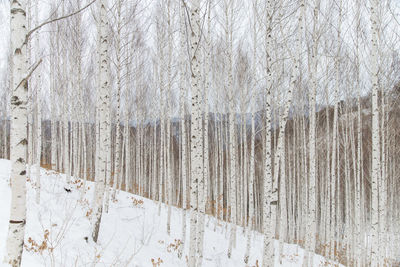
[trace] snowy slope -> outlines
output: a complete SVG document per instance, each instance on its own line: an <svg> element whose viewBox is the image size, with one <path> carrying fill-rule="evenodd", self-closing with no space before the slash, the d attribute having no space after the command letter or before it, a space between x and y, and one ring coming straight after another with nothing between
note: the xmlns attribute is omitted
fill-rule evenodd
<svg viewBox="0 0 400 267"><path fill-rule="evenodd" d="M36 205L35 200L35 192L32 180L27 184L28 196L27 221L25 239L26 248L23 255L22 266L26 267L47 266L138 266L186 266L187 245L183 258L179 259L174 245L181 237L181 209L172 208L171 235L168 236L166 227L167 209L162 205L160 216L158 216L158 204L153 201L124 192L119 192L116 202L110 204L109 214L103 214L98 245L90 241L90 225L87 215L90 211L90 203L92 199L93 189L93 183L88 183L89 190L82 195L79 188L80 182L75 183L73 193L68 193L63 189L64 183L61 175L42 169L42 178L41 205ZM231 260L227 258L227 252L229 236L229 226L220 223L209 216L206 220L206 225L203 266L246 266L243 261L246 239L241 228L238 228L237 246L234 250ZM1 203L0 224L0 258L2 261L5 251L5 242L7 234L10 198L9 178L10 168L10 161L0 160L0 199ZM295 245L285 245L283 265L279 265L276 257L276 266L301 266L303 251ZM261 266L262 236L258 233L254 233L251 255L248 266L256 266L256 260ZM314 260L314 266L328 266L322 257L316 256ZM162 260L161 265L153 265L152 260L156 262ZM187 220L187 237L189 237L189 220ZM276 249L278 244L276 240Z"/></svg>

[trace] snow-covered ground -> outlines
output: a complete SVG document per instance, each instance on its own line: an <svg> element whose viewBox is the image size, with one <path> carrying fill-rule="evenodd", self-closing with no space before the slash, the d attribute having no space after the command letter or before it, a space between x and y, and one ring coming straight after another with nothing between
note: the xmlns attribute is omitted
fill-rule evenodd
<svg viewBox="0 0 400 267"><path fill-rule="evenodd" d="M69 194L63 189L64 180L60 174L42 169L42 179L41 202L39 206L35 202L35 192L33 181L29 181L27 188L27 220L25 238L25 247L22 260L23 267L49 266L147 266L152 267L157 266L186 266L186 257L189 253L186 245L183 257L179 259L177 249L181 235L182 210L176 208L172 208L171 235L167 235L167 209L163 205L159 217L157 202L124 192L119 193L115 202L111 202L109 212L104 214L102 219L98 244L93 243L90 239L90 224L88 218L93 191L93 183L87 183L88 189L81 197L80 188L81 182L74 183L73 191ZM246 266L243 260L246 243L246 239L242 229L238 228L237 245L233 252L232 258L228 260L227 253L229 234L229 226L207 216L205 233L203 266L209 267L216 266L227 267ZM0 260L2 261L5 251L5 244L8 226L10 199L9 177L10 171L10 161L0 159L0 194L1 208L0 219ZM303 251L295 245L285 245L282 265L278 265L278 256L275 266L302 266ZM248 266L261 266L262 242L262 235L258 233L253 233L251 253ZM314 266L329 266L321 256L315 256L314 261ZM187 220L187 242L189 237L189 220ZM275 241L276 253L279 243Z"/></svg>

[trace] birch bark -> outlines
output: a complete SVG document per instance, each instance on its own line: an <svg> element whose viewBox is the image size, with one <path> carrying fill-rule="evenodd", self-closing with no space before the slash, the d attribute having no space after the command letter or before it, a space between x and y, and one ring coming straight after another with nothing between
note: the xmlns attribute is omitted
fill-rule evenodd
<svg viewBox="0 0 400 267"><path fill-rule="evenodd" d="M122 21L121 10L121 0L117 0L117 30L116 43L116 47L117 73L117 112L116 133L115 140L116 138L115 165L113 188L112 199L115 199L116 192L117 186L121 178L121 134L120 123L121 111L120 107L121 85L121 68L122 70L121 61L121 32L122 24L121 26Z"/></svg>
<svg viewBox="0 0 400 267"><path fill-rule="evenodd" d="M181 133L181 164L182 196L182 237L181 239L182 243L179 249L180 249L178 253L179 258L182 257L183 252L186 241L186 231L187 197L187 165L186 136L185 113L185 99L186 95L185 86L185 73L186 69L185 62L185 29L185 9L184 2L181 2L179 6L180 32L180 52L181 50L180 59L179 79L180 93L180 114L181 120L180 124L181 128L180 135Z"/></svg>
<svg viewBox="0 0 400 267"><path fill-rule="evenodd" d="M230 0L226 3L224 12L225 18L225 40L227 47L227 51L226 51L228 75L227 79L228 101L228 105L229 137L228 141L229 149L229 188L229 196L230 218L231 228L228 251L228 258L230 258L232 253L232 249L235 245L236 235L237 209L236 195L237 183L237 164L236 159L237 153L235 128L236 114L234 107L233 82L233 46L232 39L233 29L232 27L233 19L232 15L233 11L233 0Z"/></svg>
<svg viewBox="0 0 400 267"><path fill-rule="evenodd" d="M340 68L340 60L341 46L339 42L341 35L342 11L342 1L340 0L339 5L339 18L337 34L337 38L338 46L335 58L335 76L336 78L334 94L334 102L335 100L334 108L333 127L332 134L333 138L332 147L331 176L331 199L332 203L331 208L331 225L330 234L331 232L330 241L331 241L330 248L330 255L331 259L335 259L335 252L337 233L336 225L337 221L337 196L336 192L337 180L337 157L338 135L338 122L339 104L338 106L339 99L340 77L341 79Z"/></svg>
<svg viewBox="0 0 400 267"><path fill-rule="evenodd" d="M310 60L311 69L310 73L311 85L309 92L310 125L309 130L309 183L308 192L309 198L307 220L307 227L306 248L304 266L309 266L313 263L313 259L316 243L316 230L317 226L316 217L317 213L316 184L316 169L317 165L316 156L316 94L318 83L317 85L318 63L318 37L317 26L319 23L319 12L320 0L314 1L313 18L312 43L310 54L311 55Z"/></svg>
<svg viewBox="0 0 400 267"><path fill-rule="evenodd" d="M372 134L372 158L371 181L372 200L371 205L371 266L374 267L380 266L379 251L379 218L382 214L379 214L379 200L378 195L381 170L380 145L380 134L378 98L378 93L379 89L378 82L378 57L379 35L378 12L379 0L370 0L370 17L372 36L371 35L370 75L372 90L372 126L371 130Z"/></svg>
<svg viewBox="0 0 400 267"><path fill-rule="evenodd" d="M190 199L191 216L190 221L190 233L189 256L189 267L193 267L197 266L196 259L197 232L196 230L198 222L198 188L200 179L202 179L203 171L203 158L202 135L202 122L201 93L200 52L199 54L201 25L200 18L200 0L192 0L189 11L190 15L190 52L191 74L192 103L191 116L191 170Z"/></svg>
<svg viewBox="0 0 400 267"><path fill-rule="evenodd" d="M26 0L11 1L10 10L11 17L10 24L10 32L12 56L12 76L13 78L11 104L10 156L11 164L11 201L10 216L6 247L5 265L16 267L20 266L24 242L24 238L26 218L26 160L27 138L27 100L28 96L27 69L27 49L25 41L27 30L26 8L27 4Z"/></svg>
<svg viewBox="0 0 400 267"><path fill-rule="evenodd" d="M266 76L266 105L265 110L266 114L265 119L265 156L263 184L263 199L262 197L263 205L263 220L262 224L264 236L263 245L263 254L262 267L274 267L274 236L275 234L273 226L274 222L271 216L271 209L272 195L272 178L271 151L271 131L272 127L271 120L271 92L273 79L272 64L272 44L273 8L272 1L267 1L266 6L266 22L265 26L266 46L266 70L265 68Z"/></svg>
<svg viewBox="0 0 400 267"><path fill-rule="evenodd" d="M108 51L108 23L106 3L106 0L102 0L99 2L100 14L100 24L99 22L100 32L100 67L99 80L100 84L99 93L99 113L100 133L99 131L100 139L99 150L97 154L99 166L98 171L96 174L96 179L94 196L92 224L92 239L97 243L102 214L106 178L107 158L109 149L108 145L109 143L107 139L108 135L107 133L110 129L107 113L110 103L109 87L110 85L109 79L108 62L107 49Z"/></svg>
<svg viewBox="0 0 400 267"><path fill-rule="evenodd" d="M36 164L36 203L40 204L40 186L41 188L40 179L40 171L41 149L42 132L41 123L41 76L40 69L36 69L37 74L36 81L36 134L37 132L36 141L36 160L35 158ZM35 42L36 51L35 58L38 62L40 55L39 30L34 34L36 35ZM39 12L38 14L39 5L39 1L36 1L35 12L35 24L38 25L38 20ZM40 68L40 66L37 67Z"/></svg>

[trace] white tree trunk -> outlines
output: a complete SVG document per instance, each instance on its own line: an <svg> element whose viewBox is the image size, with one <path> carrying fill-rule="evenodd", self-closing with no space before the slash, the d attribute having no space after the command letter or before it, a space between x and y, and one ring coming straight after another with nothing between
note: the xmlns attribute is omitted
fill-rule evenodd
<svg viewBox="0 0 400 267"><path fill-rule="evenodd" d="M25 41L27 32L26 5L26 0L20 0L18 1L12 1L10 6L11 18L10 22L11 34L11 47L13 55L12 60L13 67L12 72L13 82L12 86L11 109L10 153L11 167L11 204L8 234L7 241L7 250L5 258L6 265L16 267L20 266L24 242L24 238L26 218L26 160L27 138L27 114L26 110L27 106L28 91L27 74L27 50Z"/></svg>
<svg viewBox="0 0 400 267"><path fill-rule="evenodd" d="M310 114L309 133L309 176L308 195L309 197L308 202L307 225L306 248L303 266L309 266L313 264L313 259L316 243L316 214L317 210L316 207L317 203L316 194L316 169L317 165L316 158L316 92L318 84L317 83L317 71L318 61L317 57L318 47L317 30L319 10L320 0L314 1L313 20L312 42L310 62L310 75L311 85L309 91L309 110Z"/></svg>
<svg viewBox="0 0 400 267"><path fill-rule="evenodd" d="M36 182L36 203L40 204L40 186L41 188L40 179L40 172L41 150L42 131L41 126L41 76L40 69L36 69L37 74L36 81L36 119L36 130L37 134L36 139L37 137L36 144ZM35 55L36 62L39 60L39 31L34 34L36 35L35 42L36 49L38 50ZM35 12L35 24L38 25L38 17L39 15L38 11L39 1L36 1ZM40 68L40 66L37 67Z"/></svg>
<svg viewBox="0 0 400 267"><path fill-rule="evenodd" d="M171 208L173 201L172 189L173 185L172 169L171 148L171 115L172 117L171 107L172 97L171 99L172 83L172 50L173 44L172 27L173 21L171 17L171 0L167 0L167 32L168 54L167 58L168 62L167 67L167 75L168 85L166 103L167 124L166 143L167 143L166 150L167 175L166 179L167 189L167 198L166 202L168 203L167 220L167 232L170 236L171 228Z"/></svg>
<svg viewBox="0 0 400 267"><path fill-rule="evenodd" d="M254 226L254 210L254 196L255 190L254 186L255 176L255 127L256 99L256 82L253 78L252 83L251 103L250 101L251 109L251 129L250 168L250 173L248 190L249 194L249 219L247 231L247 241L246 250L244 258L244 261L247 265L249 258L250 254L251 242L252 230ZM256 0L253 3L253 12L254 16L253 21L252 35L253 39L253 52L252 67L251 69L253 74L256 73L257 69L257 20L256 18L258 5L258 1Z"/></svg>
<svg viewBox="0 0 400 267"><path fill-rule="evenodd" d="M196 261L196 257L197 233L196 229L198 221L198 192L199 182L203 175L203 158L202 135L202 131L201 84L200 61L200 31L201 27L200 14L200 0L192 0L189 11L190 15L190 52L191 74L192 103L191 116L191 173L190 196L190 207L191 211L190 226L189 260L188 267L193 267L197 266Z"/></svg>
<svg viewBox="0 0 400 267"><path fill-rule="evenodd" d="M184 2L181 2L179 6L180 13L180 52L181 50L180 59L180 71L179 75L180 97L180 110L181 124L180 122L181 130L180 132L181 136L181 164L182 196L182 236L181 241L182 243L179 249L178 257L181 258L183 253L186 241L186 229L187 189L187 164L186 135L185 112L185 99L186 95L185 84L186 79L185 74L186 70L185 59L185 26L185 9Z"/></svg>
<svg viewBox="0 0 400 267"><path fill-rule="evenodd" d="M27 149L27 156L26 160L28 165L27 168L27 176L30 180L32 177L31 173L32 169L31 166L33 163L33 144L34 146L33 137L33 102L34 104L33 97L32 86L28 86L28 91L27 108L28 112L27 117L28 122L27 127L28 140ZM32 22L32 5L31 0L27 0L26 12L27 20L27 28L30 29ZM32 55L31 40L26 43L27 49L27 61L28 67L32 65ZM27 81L29 85L31 82L31 77L29 77Z"/></svg>
<svg viewBox="0 0 400 267"><path fill-rule="evenodd" d="M108 57L107 53L108 49L108 23L106 1L102 0L100 2L100 52L99 50L100 58L100 68L99 79L100 83L99 94L99 106L100 140L99 151L97 153L99 167L97 169L94 196L92 224L92 239L97 243L102 214L104 195L106 178L107 158L109 150L108 143L110 142L106 139L110 136L108 133L110 129L109 121L107 113L110 103L110 95L109 88L110 84L109 80L108 61Z"/></svg>
<svg viewBox="0 0 400 267"><path fill-rule="evenodd" d="M262 267L274 267L274 237L275 233L274 228L274 218L271 217L271 205L276 205L276 203L272 203L272 181L271 146L271 132L272 128L271 117L271 92L273 79L272 64L272 30L273 16L272 3L268 0L266 8L266 30L265 34L266 38L266 80L267 84L266 91L266 105L265 110L266 114L265 119L265 156L263 186L263 214L262 218L263 218L262 226L264 235L263 246L263 252Z"/></svg>
<svg viewBox="0 0 400 267"><path fill-rule="evenodd" d="M121 10L121 0L117 0L117 25L116 48L116 53L117 53L116 57L117 63L116 62L117 74L117 112L116 131L115 135L116 142L115 147L116 145L115 156L115 169L114 174L113 189L112 198L114 201L117 187L121 178L121 134L120 123L121 111L120 107L121 89L121 68L122 70L121 61L121 30L122 26L121 25L122 21Z"/></svg>
<svg viewBox="0 0 400 267"><path fill-rule="evenodd" d="M197 266L202 266L203 254L205 219L205 215L207 206L208 196L209 165L209 137L208 139L209 128L208 126L209 122L208 92L210 85L211 52L211 35L210 37L211 29L211 19L210 15L211 7L211 0L208 1L207 20L207 34L205 42L205 51L203 55L204 61L204 72L203 79L205 83L204 90L203 106L204 114L204 134L202 139L203 141L203 163L203 172L202 178L199 182L199 205L198 232L197 258L198 258Z"/></svg>
<svg viewBox="0 0 400 267"><path fill-rule="evenodd" d="M128 193L131 189L131 168L130 164L131 160L130 141L131 142L130 138L129 113L127 109L125 112L124 126L125 152L125 189Z"/></svg>
<svg viewBox="0 0 400 267"><path fill-rule="evenodd" d="M361 105L361 90L360 77L359 44L361 29L360 30L361 10L361 4L359 0L357 0L356 5L356 25L355 29L356 33L356 57L355 61L356 73L357 99L357 156L355 190L356 188L355 213L355 241L356 245L355 250L355 267L362 267L362 244L363 244L361 224L362 221L361 216L362 213L361 208L361 188L362 180L361 171L363 167L362 164L362 156L361 152L362 140L362 128Z"/></svg>
<svg viewBox="0 0 400 267"><path fill-rule="evenodd" d="M228 67L227 87L228 93L229 119L229 137L228 141L229 145L229 188L229 200L231 213L230 214L231 229L229 242L228 253L228 258L230 258L232 253L232 248L235 247L236 235L236 227L237 215L236 211L237 206L236 199L236 187L237 174L236 176L237 169L236 160L237 152L236 145L235 122L236 113L234 107L233 82L233 61L232 57L233 49L232 39L233 29L232 21L233 5L233 0L229 0L226 4L224 12L225 18L225 36L227 47L226 53L228 64L227 69Z"/></svg>
<svg viewBox="0 0 400 267"><path fill-rule="evenodd" d="M378 196L381 170L380 145L380 131L379 118L378 95L379 90L378 81L378 72L379 32L378 12L379 0L370 0L370 18L372 34L371 38L370 75L372 90L372 149L371 188L372 192L371 213L371 267L378 267L380 262L379 247L380 246L379 239L379 217L383 215L379 213L379 200Z"/></svg>

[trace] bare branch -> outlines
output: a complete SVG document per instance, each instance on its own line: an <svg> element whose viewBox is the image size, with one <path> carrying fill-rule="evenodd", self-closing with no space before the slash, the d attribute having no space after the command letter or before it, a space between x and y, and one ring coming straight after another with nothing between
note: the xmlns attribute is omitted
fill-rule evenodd
<svg viewBox="0 0 400 267"><path fill-rule="evenodd" d="M48 24L73 16L83 11L97 1L98 0L94 0L92 1L82 8L72 13L53 19L46 21L37 26L33 29L31 30L27 33L25 43L27 43L28 38L36 31L40 29L42 27Z"/></svg>
<svg viewBox="0 0 400 267"><path fill-rule="evenodd" d="M25 78L20 81L20 82L15 89L17 89L23 82L28 80L33 73L40 64L42 63L43 59L40 59L32 68L31 70Z"/></svg>

